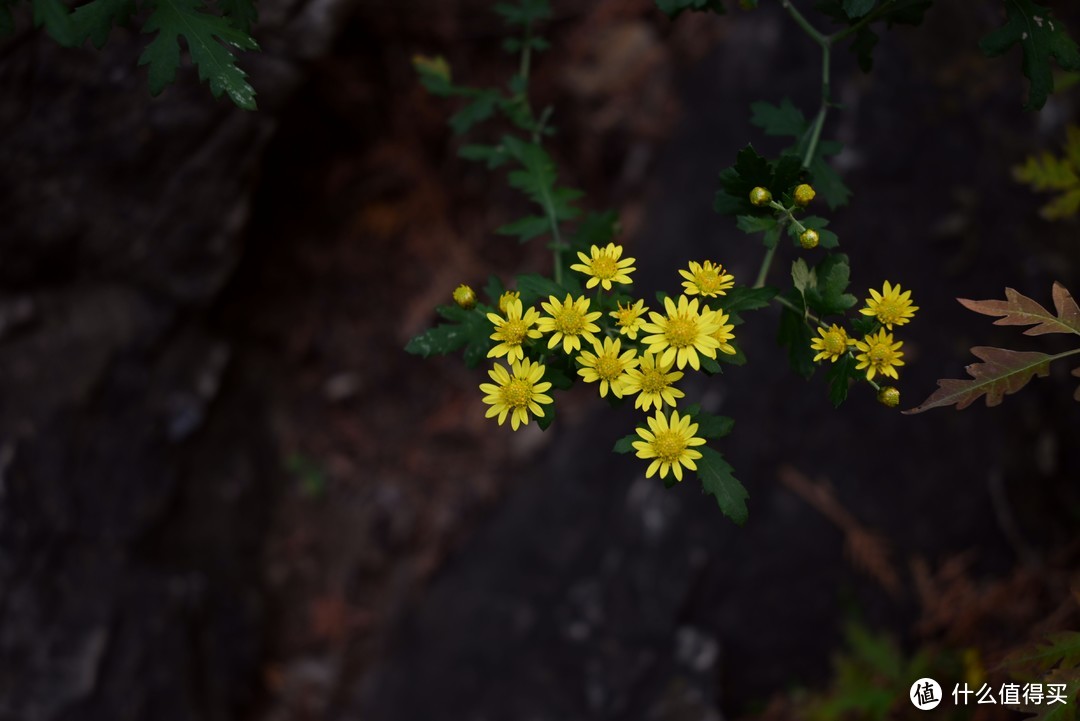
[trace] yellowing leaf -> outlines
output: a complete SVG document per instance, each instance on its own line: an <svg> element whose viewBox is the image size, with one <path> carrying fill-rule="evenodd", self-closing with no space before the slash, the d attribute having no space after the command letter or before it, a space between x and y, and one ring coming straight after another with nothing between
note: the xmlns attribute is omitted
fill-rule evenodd
<svg viewBox="0 0 1080 721"><path fill-rule="evenodd" d="M1067 130L1067 139L1060 158L1046 151L1037 156L1029 156L1023 164L1013 168L1013 176L1017 181L1030 186L1037 192L1055 192L1059 194L1040 209L1040 214L1048 220L1057 220L1075 216L1080 212L1080 128L1071 125Z"/></svg>
<svg viewBox="0 0 1080 721"><path fill-rule="evenodd" d="M966 370L973 379L942 379L938 381L939 388L919 406L904 412L910 414L923 412L932 408L956 405L958 410L964 409L982 396L986 396L986 406L992 407L1000 404L1005 396L1021 389L1035 376L1044 377L1048 374L1049 363L1058 357L1039 352L1022 352L990 347L973 347L971 352L983 362L969 365Z"/></svg>
<svg viewBox="0 0 1080 721"><path fill-rule="evenodd" d="M1052 293L1057 315L1052 314L1040 304L1011 288L1005 289L1006 301L994 300L974 301L966 299L958 299L960 303L973 312L991 316L1002 316L993 324L1002 326L1033 325L1023 333L1032 336L1053 333L1072 333L1080 335L1080 308L1067 289L1061 283L1054 283Z"/></svg>

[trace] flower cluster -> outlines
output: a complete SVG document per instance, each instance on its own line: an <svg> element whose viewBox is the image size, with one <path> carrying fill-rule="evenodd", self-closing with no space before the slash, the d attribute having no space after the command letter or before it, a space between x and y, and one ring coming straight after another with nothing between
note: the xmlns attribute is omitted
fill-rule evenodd
<svg viewBox="0 0 1080 721"><path fill-rule="evenodd" d="M529 423L531 417L544 417L546 405L554 402L546 392L552 387L548 366L568 362L583 382L596 385L600 397L634 398L634 407L648 412L647 426L636 429L640 440L632 444L639 458L650 460L646 475L683 479L683 469L694 470L701 453L693 448L706 442L696 435L699 426L688 413L682 415L674 408L684 394L677 386L687 368L698 371L706 361L715 361L719 355L736 355L731 317L721 308L720 299L735 285L735 277L714 261L691 262L680 273L683 289L677 297L663 297L659 308L651 309L643 301L622 294L632 285L635 258L623 257L623 247L611 242L605 247L592 246L589 253L578 252L580 262L569 267L586 277L585 289L593 289L594 296L566 294L561 298L551 294L536 307L524 308L519 292L508 291L499 298L499 312L487 313L495 343L487 357L507 359L509 368L496 364L489 374L493 382L481 385L489 417L497 417L500 425L509 417L513 430Z"/></svg>
<svg viewBox="0 0 1080 721"><path fill-rule="evenodd" d="M859 312L873 321L873 325L860 340L849 337L846 329L836 324L827 327L823 324L818 329L818 337L811 339L811 349L817 352L813 360L817 362L828 360L834 363L851 353L856 362L855 370L864 370L867 381L873 382L878 375L899 380L897 368L904 365L902 347L904 342L895 340L892 332L894 327L907 324L919 308L912 303L910 291L902 291L901 287L885 281L882 292L870 289L866 304ZM887 406L894 407L899 404L899 393L894 387L879 388L878 399Z"/></svg>

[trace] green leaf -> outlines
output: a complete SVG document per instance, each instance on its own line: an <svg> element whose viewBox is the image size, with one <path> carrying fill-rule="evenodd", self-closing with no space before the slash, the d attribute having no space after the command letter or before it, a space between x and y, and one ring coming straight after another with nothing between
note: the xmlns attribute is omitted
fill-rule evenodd
<svg viewBox="0 0 1080 721"><path fill-rule="evenodd" d="M502 144L511 157L518 161L522 168L511 172L509 176L510 185L526 194L532 201L555 216L557 221L572 220L580 214L580 210L571 204L583 195L580 191L568 188L556 188L556 168L553 160L539 144L526 142L513 136L504 136Z"/></svg>
<svg viewBox="0 0 1080 721"><path fill-rule="evenodd" d="M98 50L104 46L113 27L126 22L135 11L135 5L133 0L93 0L76 8L72 13L71 18L77 40L76 45L82 44L88 38Z"/></svg>
<svg viewBox="0 0 1080 721"><path fill-rule="evenodd" d="M778 293L778 289L771 287L752 288L744 286L737 286L727 291L727 294L716 299L715 305L731 315L747 311L756 310L768 307L772 300Z"/></svg>
<svg viewBox="0 0 1080 721"><path fill-rule="evenodd" d="M541 430L546 431L551 425L555 417L555 404L553 403L540 405L543 411L543 416L536 417L538 424Z"/></svg>
<svg viewBox="0 0 1080 721"><path fill-rule="evenodd" d="M458 152L459 156L465 159L480 162L484 162L489 170L497 168L504 164L509 160L509 156L502 147L498 146L472 145L465 145Z"/></svg>
<svg viewBox="0 0 1080 721"><path fill-rule="evenodd" d="M807 122L803 113L788 98L784 98L778 106L765 102L756 102L751 105L752 114L750 122L754 125L764 130L765 135L799 137L807 130Z"/></svg>
<svg viewBox="0 0 1080 721"><path fill-rule="evenodd" d="M820 247L827 249L833 249L839 246L838 237L834 232L826 229L829 224L829 220L816 216L809 216L800 220L803 226L818 232ZM799 233L792 225L789 232L797 246Z"/></svg>
<svg viewBox="0 0 1080 721"><path fill-rule="evenodd" d="M148 65L151 94L157 95L174 80L180 63L180 37L184 39L201 80L209 83L212 94L218 98L223 92L239 107L249 110L256 110L255 92L246 79L246 73L238 67L232 50L223 43L238 49L257 50L258 45L248 34L233 27L226 18L209 14L200 0L151 0L152 12L143 27L145 33L157 32L157 36L148 44L139 61L139 65Z"/></svg>
<svg viewBox="0 0 1080 721"><path fill-rule="evenodd" d="M562 302L569 291L552 280L539 274L525 274L517 276L516 283L516 289L521 293L521 300L525 308L533 305L539 300L547 301L550 296L554 296Z"/></svg>
<svg viewBox="0 0 1080 721"><path fill-rule="evenodd" d="M422 86L437 97L448 97L458 92L451 80L451 70L449 64L443 56L430 57L422 55L415 55L412 60L413 66L419 76Z"/></svg>
<svg viewBox="0 0 1080 721"><path fill-rule="evenodd" d="M721 0L656 0L656 6L671 19L676 19L683 11L700 11L698 12L710 11L720 14L725 14L725 9Z"/></svg>
<svg viewBox="0 0 1080 721"><path fill-rule="evenodd" d="M722 366L716 360L703 356L700 359L701 366L704 372L709 375L714 375L721 374L723 371Z"/></svg>
<svg viewBox="0 0 1080 721"><path fill-rule="evenodd" d="M843 0L843 8L848 17L853 19L863 17L872 10L877 0Z"/></svg>
<svg viewBox="0 0 1080 721"><path fill-rule="evenodd" d="M632 443L643 439L635 433L623 437L617 441L613 449L613 452L621 454L626 454L634 451Z"/></svg>
<svg viewBox="0 0 1080 721"><path fill-rule="evenodd" d="M704 492L715 498L722 512L740 526L744 524L749 516L746 504L748 493L741 483L734 477L733 470L720 453L706 446L701 446L697 449L702 453L702 457L696 461L698 477L702 480Z"/></svg>
<svg viewBox="0 0 1080 721"><path fill-rule="evenodd" d="M481 91L475 95L473 99L450 118L449 123L455 135L462 135L475 125L491 118L502 96L496 91Z"/></svg>
<svg viewBox="0 0 1080 721"><path fill-rule="evenodd" d="M574 385L574 378L562 369L553 364L553 360L549 359L544 375L543 380L551 382L554 388L562 390L566 390L570 388Z"/></svg>
<svg viewBox="0 0 1080 721"><path fill-rule="evenodd" d="M826 380L829 385L829 397L834 406L839 408L848 397L849 389L852 380L861 377L861 372L855 370L856 362L853 356L849 354L845 354L835 361L828 363L826 371Z"/></svg>
<svg viewBox="0 0 1080 721"><path fill-rule="evenodd" d="M816 287L817 282L814 270L809 267L804 259L800 258L793 262L791 272L794 287L804 299L808 290Z"/></svg>
<svg viewBox="0 0 1080 721"><path fill-rule="evenodd" d="M803 315L785 307L781 313L778 336L778 343L788 349L789 361L793 370L802 377L809 379L815 371L815 365L813 361L813 352L810 346L811 334ZM788 299L798 304L801 299L796 296Z"/></svg>
<svg viewBox="0 0 1080 721"><path fill-rule="evenodd" d="M851 52L855 53L860 69L864 72L868 72L872 69L873 63L873 51L877 44L879 39L878 34L868 26L864 26L856 33L855 38L850 47Z"/></svg>
<svg viewBox="0 0 1080 721"><path fill-rule="evenodd" d="M683 414L691 416L694 422L699 426L696 432L697 436L708 439L716 439L729 435L734 425L734 420L728 417L715 415L702 410L699 404L693 404L685 409Z"/></svg>
<svg viewBox="0 0 1080 721"><path fill-rule="evenodd" d="M499 299L505 290L505 288L500 278L494 274L489 276L487 284L485 285L484 292L486 296L490 301L493 306L497 307Z"/></svg>
<svg viewBox="0 0 1080 721"><path fill-rule="evenodd" d="M474 367L485 357L492 344L490 339L491 325L485 314L493 309L479 304L469 311L454 305L446 305L437 307L438 314L450 322L438 325L413 338L405 348L406 352L426 358L435 355L444 355L465 348L464 360L467 366Z"/></svg>
<svg viewBox="0 0 1080 721"><path fill-rule="evenodd" d="M793 155L783 155L778 160L770 162L756 152L749 144L738 153L735 165L722 171L720 175L721 190L717 193L713 208L719 213L727 215L764 216L772 215L772 209L755 207L749 202L749 195L752 189L759 186L768 188L775 199L789 193L801 179L804 172L800 158Z"/></svg>
<svg viewBox="0 0 1080 721"><path fill-rule="evenodd" d="M258 19L258 15L254 0L217 0L217 5L235 27L246 33L250 33L253 26Z"/></svg>
<svg viewBox="0 0 1080 721"><path fill-rule="evenodd" d="M845 205L850 201L851 191L843 182L839 175L824 158L819 143L819 153L816 154L809 167L813 187L822 197L831 210Z"/></svg>
<svg viewBox="0 0 1080 721"><path fill-rule="evenodd" d="M15 28L14 21L10 8L14 3L9 0L0 0L0 37L12 34Z"/></svg>
<svg viewBox="0 0 1080 721"><path fill-rule="evenodd" d="M1080 632L1067 631L1053 634L1032 645L1011 653L1003 660L998 668L1039 673L1043 673L1059 665L1066 667L1075 667L1080 665Z"/></svg>
<svg viewBox="0 0 1080 721"><path fill-rule="evenodd" d="M816 285L806 291L807 305L821 316L844 313L858 302L855 296L844 292L849 285L850 269L847 256L843 254L830 254L815 267Z"/></svg>
<svg viewBox="0 0 1080 721"><path fill-rule="evenodd" d="M571 240L571 250L587 251L593 244L602 247L613 241L619 231L618 215L616 211L608 211L604 212L590 212L579 222Z"/></svg>
<svg viewBox="0 0 1080 721"><path fill-rule="evenodd" d="M551 227L547 218L540 216L529 216L509 224L502 226L496 230L496 233L502 235L517 236L519 241L523 243L533 238L550 231Z"/></svg>
<svg viewBox="0 0 1080 721"><path fill-rule="evenodd" d="M1023 50L1022 71L1030 82L1029 97L1024 107L1028 110L1040 110L1054 87L1051 59L1055 59L1064 70L1080 70L1080 51L1062 23L1054 17L1050 10L1029 0L1004 0L1007 21L1002 27L986 36L980 42L980 48L989 57L997 57L1019 42Z"/></svg>
<svg viewBox="0 0 1080 721"><path fill-rule="evenodd" d="M737 228L748 234L752 234L760 232L765 232L775 227L778 224L776 218L770 215L761 216L741 215L737 217Z"/></svg>
<svg viewBox="0 0 1080 721"><path fill-rule="evenodd" d="M526 27L534 22L549 19L551 15L549 0L520 0L516 3L500 3L494 6L494 11L502 17L508 26L515 26Z"/></svg>
<svg viewBox="0 0 1080 721"><path fill-rule="evenodd" d="M35 27L44 27L47 33L59 44L65 47L75 47L80 40L68 9L60 0L32 0L33 10L33 22Z"/></svg>

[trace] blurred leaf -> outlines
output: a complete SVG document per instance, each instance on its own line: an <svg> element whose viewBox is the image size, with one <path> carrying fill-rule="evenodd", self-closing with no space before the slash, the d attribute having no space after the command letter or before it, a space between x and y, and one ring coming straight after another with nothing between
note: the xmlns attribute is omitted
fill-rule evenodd
<svg viewBox="0 0 1080 721"><path fill-rule="evenodd" d="M495 12L500 15L509 26L527 27L534 22L549 19L551 15L549 0L520 0L515 3L499 3L494 6Z"/></svg>
<svg viewBox="0 0 1080 721"><path fill-rule="evenodd" d="M878 0L843 0L843 8L848 17L853 19L862 17L871 11Z"/></svg>
<svg viewBox="0 0 1080 721"><path fill-rule="evenodd" d="M496 91L489 90L475 93L473 99L469 102L450 118L449 123L455 135L462 135L475 125L488 119L492 116L502 96Z"/></svg>
<svg viewBox="0 0 1080 721"><path fill-rule="evenodd" d="M216 0L218 7L234 26L243 32L250 33L253 26L257 20L258 15L254 0Z"/></svg>
<svg viewBox="0 0 1080 721"><path fill-rule="evenodd" d="M550 231L551 227L547 218L540 216L528 216L512 223L502 226L496 230L496 234L505 235L516 236L520 242L524 243L531 239Z"/></svg>
<svg viewBox="0 0 1080 721"><path fill-rule="evenodd" d="M74 25L74 31L77 39L75 45L82 44L88 38L98 50L103 47L107 41L111 30L114 26L126 22L136 10L133 0L93 0L78 7L72 12L71 19Z"/></svg>
<svg viewBox="0 0 1080 721"><path fill-rule="evenodd" d="M725 9L721 0L656 0L656 6L671 19L676 19L683 11L710 11L720 14L725 14Z"/></svg>
<svg viewBox="0 0 1080 721"><path fill-rule="evenodd" d="M60 0L32 0L33 12L33 22L36 27L44 27L47 33L60 45L66 47L73 47L77 45L80 39L78 35L69 10Z"/></svg>
<svg viewBox="0 0 1080 721"><path fill-rule="evenodd" d="M497 168L506 163L510 158L503 148L496 146L474 145L465 145L458 152L459 156L465 159L480 162L484 162L489 170Z"/></svg>
<svg viewBox="0 0 1080 721"><path fill-rule="evenodd" d="M1038 156L1028 156L1023 165L1013 167L1013 176L1017 181L1031 186L1033 190L1040 192L1055 192L1059 194L1041 209L1040 214L1048 220L1059 220L1077 215L1080 210L1080 128L1070 125L1067 129L1067 139L1062 156L1060 159L1047 151Z"/></svg>
<svg viewBox="0 0 1080 721"><path fill-rule="evenodd" d="M989 57L999 56L1019 42L1023 50L1022 72L1030 81L1029 97L1024 107L1028 110L1040 110L1054 87L1051 59L1055 59L1063 69L1072 71L1080 70L1080 51L1062 23L1054 18L1050 10L1029 0L1004 0L1006 19L1005 25L981 39L980 48Z"/></svg>

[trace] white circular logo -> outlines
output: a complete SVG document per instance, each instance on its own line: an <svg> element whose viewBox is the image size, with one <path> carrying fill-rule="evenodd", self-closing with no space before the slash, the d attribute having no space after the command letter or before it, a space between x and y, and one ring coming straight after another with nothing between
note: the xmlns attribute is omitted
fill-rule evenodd
<svg viewBox="0 0 1080 721"><path fill-rule="evenodd" d="M921 678L912 684L910 690L909 697L915 707L921 710L929 710L938 706L942 700L942 688L934 679L928 678Z"/></svg>

